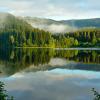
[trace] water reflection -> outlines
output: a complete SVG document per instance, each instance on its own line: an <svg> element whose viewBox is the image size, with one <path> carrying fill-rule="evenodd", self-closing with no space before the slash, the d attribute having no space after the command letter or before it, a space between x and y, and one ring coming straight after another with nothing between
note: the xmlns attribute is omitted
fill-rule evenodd
<svg viewBox="0 0 100 100"><path fill-rule="evenodd" d="M6 84L6 88L9 92L9 95L13 95L15 98L15 100L92 100L93 98L93 96L91 92L91 88L94 87L100 91L100 74L99 72L87 71L75 70L59 69L58 68L51 71L46 71L44 72L40 71L35 73L29 72L30 73L24 72L24 71L20 73L16 73L16 74L11 76L7 78L3 78L2 81L4 81L7 85Z"/></svg>
<svg viewBox="0 0 100 100"><path fill-rule="evenodd" d="M96 90L100 91L100 64L100 50L66 50L46 49L4 49L0 50L0 81L1 81L5 82L6 86L6 90L10 91L9 92L9 95L13 95L15 99L16 100L92 100L94 96L90 92L92 87L96 88Z"/></svg>
<svg viewBox="0 0 100 100"><path fill-rule="evenodd" d="M0 50L0 75L12 75L23 70L30 71L34 71L32 72L38 71L51 70L57 68L70 69L74 69L89 70L100 71L100 52L99 50L95 51L97 50L66 50L46 49L27 49L23 48L25 49L4 49Z"/></svg>

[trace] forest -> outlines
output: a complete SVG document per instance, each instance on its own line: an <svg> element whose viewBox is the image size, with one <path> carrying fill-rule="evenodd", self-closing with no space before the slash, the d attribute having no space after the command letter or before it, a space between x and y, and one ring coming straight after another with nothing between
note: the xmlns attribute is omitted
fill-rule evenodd
<svg viewBox="0 0 100 100"><path fill-rule="evenodd" d="M60 33L56 33L54 34L47 31L42 30L35 28L34 28L29 24L25 21L21 19L17 18L13 16L8 16L6 21L2 25L2 27L0 27L0 47L44 47L59 48L63 48L80 47L100 47L100 29L98 28L88 28L82 29L72 32Z"/></svg>

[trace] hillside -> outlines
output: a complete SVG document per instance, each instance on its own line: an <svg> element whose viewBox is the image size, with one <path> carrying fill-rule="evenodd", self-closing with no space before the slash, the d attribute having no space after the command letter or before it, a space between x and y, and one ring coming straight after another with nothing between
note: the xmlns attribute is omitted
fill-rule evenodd
<svg viewBox="0 0 100 100"><path fill-rule="evenodd" d="M21 19L19 19L19 18L14 16L14 15L7 13L0 13L0 28L6 30L4 29L9 30L10 30L14 29L12 30L17 29L15 30L19 29L23 30L27 29L28 30L32 29L31 25L29 24L25 21Z"/></svg>
<svg viewBox="0 0 100 100"><path fill-rule="evenodd" d="M79 29L86 28L100 28L100 18L88 19L73 20L68 20L56 21L51 19L39 18L29 17L25 17L24 20L26 21L34 27L41 29L43 29L49 31L53 33L62 33L75 31Z"/></svg>
<svg viewBox="0 0 100 100"><path fill-rule="evenodd" d="M44 47L61 48L79 47L100 47L100 29L91 28L89 29L85 28L77 31L75 29L77 28L73 28L70 26L66 26L64 22L64 24L61 24L61 22L58 22L53 20L43 19L43 20L36 18L34 20L29 18L27 19L33 22L32 23L35 25L33 28L29 23L29 22L27 23L25 19L23 21L23 19L7 13L1 13L0 20L0 48L11 47ZM40 28L36 28L36 24L36 23L41 26L42 26L44 22L45 24L43 29L45 30L40 30ZM54 34L54 33L58 33L59 34ZM52 24L53 23L55 24Z"/></svg>
<svg viewBox="0 0 100 100"><path fill-rule="evenodd" d="M43 30L36 29L32 27L32 26L22 19L18 18L20 17L14 17L16 16L6 13L0 13L0 29L1 27L0 32L0 47L15 47L22 46L20 47L25 46L33 46L33 44L36 45L44 45L42 44L48 45L50 40L51 40L50 35L50 33L48 32L46 32Z"/></svg>
<svg viewBox="0 0 100 100"><path fill-rule="evenodd" d="M45 30L51 32L52 34L59 33L63 33L77 29L75 28L77 27L72 27L66 24L61 23L60 21L56 21L51 19L40 18L32 17L23 17L25 18L21 18L23 19L33 26L33 27Z"/></svg>
<svg viewBox="0 0 100 100"><path fill-rule="evenodd" d="M91 19L87 19L73 20L66 20L60 21L61 23L71 25L69 26L74 26L79 28L83 28L90 27L100 28L100 18L95 18Z"/></svg>

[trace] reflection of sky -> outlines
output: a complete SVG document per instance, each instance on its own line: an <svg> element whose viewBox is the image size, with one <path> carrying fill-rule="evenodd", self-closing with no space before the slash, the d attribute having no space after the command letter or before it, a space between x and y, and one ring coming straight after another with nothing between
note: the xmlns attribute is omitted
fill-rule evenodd
<svg viewBox="0 0 100 100"><path fill-rule="evenodd" d="M39 71L34 73L32 72L27 73L25 72L17 73L14 75L10 77L3 79L6 85L6 89L8 90L10 95L13 95L16 99L14 100L91 100L93 99L93 95L91 91L91 88L96 88L99 92L100 90L100 74L99 72L87 71L76 70L72 70L60 69L59 68L49 71L43 71L45 72Z"/></svg>
<svg viewBox="0 0 100 100"><path fill-rule="evenodd" d="M67 69L67 68L68 66L70 69L71 65L73 69L75 67L73 66L78 66L78 63L77 63L73 61L67 61L66 59L58 58L54 58L50 60L50 62L46 65L40 66L42 67L45 66L45 68L50 68L54 70L49 70L43 71L31 72L33 71L35 67L38 68L39 68L39 66L35 66L33 65L27 68L22 70L22 71L15 74L9 77L4 78L0 78L0 80L5 82L6 86L4 87L9 91L9 95L13 95L15 98L15 100L91 100L93 99L93 95L91 91L91 88L96 88L97 91L100 91L100 72L84 70L77 70L75 69L71 70ZM85 65L80 64L79 67L77 68L86 68L89 66L85 64ZM94 64L89 64L89 65L90 70L93 66L95 68ZM100 65L96 66L99 67L99 66ZM3 71L3 66L2 69ZM65 68L66 68L66 69L62 69Z"/></svg>
<svg viewBox="0 0 100 100"><path fill-rule="evenodd" d="M88 78L100 78L100 72L89 71L75 70L70 70L62 69L56 68L58 69L55 69L49 72L51 73L62 74L67 75L71 75L73 77L83 77L81 76L85 77L84 76Z"/></svg>
<svg viewBox="0 0 100 100"><path fill-rule="evenodd" d="M48 71L42 71L44 72L41 71L33 73L33 72L28 73L26 72L17 73L9 77L4 78L0 78L6 80L11 80L19 78L23 78L26 76L32 77L30 76L33 74L40 73L38 74L43 73L44 74L45 72L45 75L56 76L66 76L66 78L70 78L68 77L75 78L87 78L88 79L97 78L95 79L100 78L100 72L89 71L81 70L73 70L65 69L58 68Z"/></svg>

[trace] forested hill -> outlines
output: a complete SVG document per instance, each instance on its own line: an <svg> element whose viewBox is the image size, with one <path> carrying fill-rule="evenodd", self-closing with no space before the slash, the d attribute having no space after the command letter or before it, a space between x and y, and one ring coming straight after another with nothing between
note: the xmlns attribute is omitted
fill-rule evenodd
<svg viewBox="0 0 100 100"><path fill-rule="evenodd" d="M49 40L48 38L50 37L50 33L49 32L45 32L45 31L34 28L29 24L25 21L19 18L7 13L0 13L0 47L10 47L15 46L13 47L18 46L16 47L20 46L20 47L28 45L26 46L33 46L34 43L34 46L37 45L39 46L45 43L45 45L48 45L49 44ZM43 38L42 36L43 33Z"/></svg>
<svg viewBox="0 0 100 100"><path fill-rule="evenodd" d="M86 19L72 20L66 20L60 21L61 23L71 25L69 26L74 26L78 28L87 28L91 27L100 28L100 18L94 18L90 19Z"/></svg>
<svg viewBox="0 0 100 100"><path fill-rule="evenodd" d="M31 25L27 23L27 22L14 16L14 15L7 13L0 13L0 29L7 30L22 30L20 31L31 30L32 29Z"/></svg>
<svg viewBox="0 0 100 100"><path fill-rule="evenodd" d="M75 31L79 29L86 28L100 28L100 18L85 19L80 19L66 20L57 21L55 20L43 18L29 17L24 17L23 19L33 26L34 27L41 29L42 29L55 33L63 33L68 32ZM59 30L54 30L57 28Z"/></svg>
<svg viewBox="0 0 100 100"><path fill-rule="evenodd" d="M63 48L76 47L100 47L100 29L93 29L95 28L81 30L72 32L66 32L62 34L53 34L47 31L34 28L24 20L18 17L16 17L10 14L6 13L0 13L0 48L9 47L47 47L60 48L65 47ZM56 28L54 29L56 30L60 29L58 28L60 27Z"/></svg>

